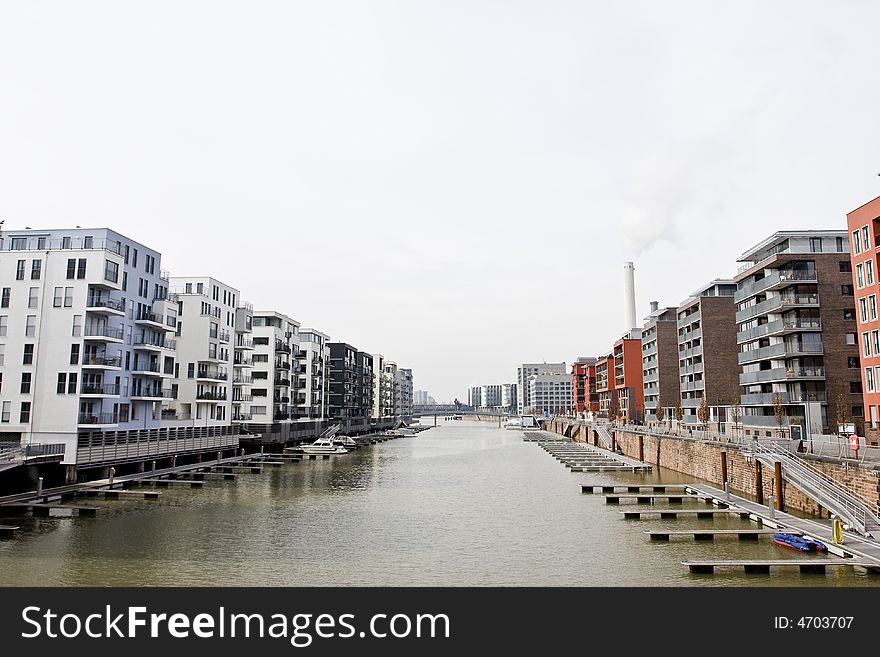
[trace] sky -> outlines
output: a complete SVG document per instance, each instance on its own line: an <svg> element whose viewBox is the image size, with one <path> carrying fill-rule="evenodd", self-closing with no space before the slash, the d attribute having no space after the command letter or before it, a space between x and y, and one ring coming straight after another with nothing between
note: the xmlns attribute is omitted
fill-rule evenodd
<svg viewBox="0 0 880 657"><path fill-rule="evenodd" d="M158 250L171 275L210 275L236 287L259 309L277 309L320 331L413 369L414 385L440 400L465 399L468 385L513 382L519 362L562 361L603 353L623 333L622 264L634 261L638 318L648 315L650 301L676 306L705 282L734 275L738 256L777 229L845 229L845 214L880 194L880 39L880 2L741 2L383 1L113 2L0 2L0 216L6 228L110 227Z"/></svg>

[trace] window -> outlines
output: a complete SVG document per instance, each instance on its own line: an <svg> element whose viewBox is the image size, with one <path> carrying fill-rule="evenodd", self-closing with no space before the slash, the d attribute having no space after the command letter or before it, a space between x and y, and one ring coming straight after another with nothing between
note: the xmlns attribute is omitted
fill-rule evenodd
<svg viewBox="0 0 880 657"><path fill-rule="evenodd" d="M25 274L25 270L26 260L18 260L16 270L16 280L24 280Z"/></svg>
<svg viewBox="0 0 880 657"><path fill-rule="evenodd" d="M77 386L77 380L78 376L77 373L70 373L68 377L68 394L75 394Z"/></svg>
<svg viewBox="0 0 880 657"><path fill-rule="evenodd" d="M866 285L873 285L874 283L873 260L869 260L864 263L865 267L865 279Z"/></svg>
<svg viewBox="0 0 880 657"><path fill-rule="evenodd" d="M53 307L57 308L62 306L63 291L63 287L55 287L54 290L53 303Z"/></svg>
<svg viewBox="0 0 880 657"><path fill-rule="evenodd" d="M218 324L210 321L209 330L209 337L217 340L218 332Z"/></svg>
<svg viewBox="0 0 880 657"><path fill-rule="evenodd" d="M841 288L841 292L842 296L854 296L854 289L852 285L842 285Z"/></svg>
<svg viewBox="0 0 880 657"><path fill-rule="evenodd" d="M76 259L70 257L67 261L66 278L70 280L74 279L75 277L76 263Z"/></svg>
<svg viewBox="0 0 880 657"><path fill-rule="evenodd" d="M848 357L847 361L849 370L850 369L855 369L859 367L859 358L857 357Z"/></svg>
<svg viewBox="0 0 880 657"><path fill-rule="evenodd" d="M64 394L66 390L66 373L58 373L57 377L56 394Z"/></svg>
<svg viewBox="0 0 880 657"><path fill-rule="evenodd" d="M865 390L868 392L874 392L874 367L866 367L865 370Z"/></svg>
<svg viewBox="0 0 880 657"><path fill-rule="evenodd" d="M93 247L93 236L84 236L83 247L85 249L92 249Z"/></svg>
<svg viewBox="0 0 880 657"><path fill-rule="evenodd" d="M839 272L845 273L852 272L852 267L850 261L839 261Z"/></svg>
<svg viewBox="0 0 880 657"><path fill-rule="evenodd" d="M41 273L42 261L38 259L36 260L32 260L31 279L34 280L39 280L41 277Z"/></svg>
<svg viewBox="0 0 880 657"><path fill-rule="evenodd" d="M862 247L864 251L868 251L871 247L871 243L868 226L864 226L861 228L862 236Z"/></svg>
<svg viewBox="0 0 880 657"><path fill-rule="evenodd" d="M0 295L0 307L7 308L9 307L10 302L11 288L5 286L2 290L2 295Z"/></svg>
<svg viewBox="0 0 880 657"><path fill-rule="evenodd" d="M852 232L853 250L855 254L860 254L862 251L861 246L860 235L858 230Z"/></svg>
<svg viewBox="0 0 880 657"><path fill-rule="evenodd" d="M118 282L119 264L108 260L105 265L105 270L104 279L113 282Z"/></svg>
<svg viewBox="0 0 880 657"><path fill-rule="evenodd" d="M34 337L36 333L36 315L27 315L26 319L25 336L28 337Z"/></svg>
<svg viewBox="0 0 880 657"><path fill-rule="evenodd" d="M11 241L11 250L25 250L27 247L27 238L23 237L13 237Z"/></svg>
<svg viewBox="0 0 880 657"><path fill-rule="evenodd" d="M5 362L5 344L0 344L0 366L3 366ZM2 379L0 379L0 382L2 382Z"/></svg>
<svg viewBox="0 0 880 657"><path fill-rule="evenodd" d="M844 239L841 237L837 237L836 240L836 248L837 252L845 252L844 243ZM843 271L845 270L840 270Z"/></svg>
<svg viewBox="0 0 880 657"><path fill-rule="evenodd" d="M25 372L21 374L21 379L20 390L21 394L30 394L31 390L31 382L32 374L29 372Z"/></svg>
<svg viewBox="0 0 880 657"><path fill-rule="evenodd" d="M8 325L8 315L0 315L0 337L4 337L7 335Z"/></svg>
<svg viewBox="0 0 880 657"><path fill-rule="evenodd" d="M132 266L135 267L137 266L138 254L137 248L133 248L132 262Z"/></svg>
<svg viewBox="0 0 880 657"><path fill-rule="evenodd" d="M122 278L122 289L123 291L127 291L127 271L123 271Z"/></svg>
<svg viewBox="0 0 880 657"><path fill-rule="evenodd" d="M818 253L822 253L822 238L810 238L810 246L811 252Z"/></svg>
<svg viewBox="0 0 880 657"><path fill-rule="evenodd" d="M856 283L858 288L860 289L864 287L864 278L863 265L859 263L856 267Z"/></svg>
<svg viewBox="0 0 880 657"><path fill-rule="evenodd" d="M850 381L850 392L854 394L858 394L862 393L862 385L861 381Z"/></svg>
<svg viewBox="0 0 880 657"><path fill-rule="evenodd" d="M860 322L864 323L868 321L867 306L867 301L864 297L859 299Z"/></svg>
<svg viewBox="0 0 880 657"><path fill-rule="evenodd" d="M38 300L38 294L39 288L35 287L31 287L29 290L28 307L32 309L37 308Z"/></svg>
<svg viewBox="0 0 880 657"><path fill-rule="evenodd" d="M80 258L78 261L76 276L77 279L84 279L86 276L86 270L87 260L84 258Z"/></svg>
<svg viewBox="0 0 880 657"><path fill-rule="evenodd" d="M69 361L71 365L75 365L79 364L80 345L77 343L71 344L70 357L70 361Z"/></svg>
<svg viewBox="0 0 880 657"><path fill-rule="evenodd" d="M0 415L0 420L4 423L9 423L11 414L11 401L3 401L2 404L2 415Z"/></svg>
<svg viewBox="0 0 880 657"><path fill-rule="evenodd" d="M73 318L72 332L72 336L77 337L82 336L82 315L74 315Z"/></svg>
<svg viewBox="0 0 880 657"><path fill-rule="evenodd" d="M870 356L870 337L868 332L863 332L862 336L864 351L865 356ZM846 344L850 345L855 344L855 333L850 333L848 331L845 335Z"/></svg>
<svg viewBox="0 0 880 657"><path fill-rule="evenodd" d="M64 287L64 307L72 307L73 295L73 287Z"/></svg>
<svg viewBox="0 0 880 657"><path fill-rule="evenodd" d="M868 298L869 316L872 321L877 319L877 312L876 295L870 295Z"/></svg>
<svg viewBox="0 0 880 657"><path fill-rule="evenodd" d="M193 363L188 363L187 372L187 378L191 379L194 378L195 368L195 364Z"/></svg>
<svg viewBox="0 0 880 657"><path fill-rule="evenodd" d="M204 284L202 283L197 283L196 287L197 291L197 294L203 294L204 292Z"/></svg>
<svg viewBox="0 0 880 657"><path fill-rule="evenodd" d="M876 355L880 355L880 331L874 329L871 333L872 342L873 346L873 353Z"/></svg>
<svg viewBox="0 0 880 657"><path fill-rule="evenodd" d="M30 420L31 406L31 402L21 402L20 409L20 423L28 423Z"/></svg>
<svg viewBox="0 0 880 657"><path fill-rule="evenodd" d="M70 249L71 247L71 239L68 235L68 237L63 237L62 240L62 249Z"/></svg>

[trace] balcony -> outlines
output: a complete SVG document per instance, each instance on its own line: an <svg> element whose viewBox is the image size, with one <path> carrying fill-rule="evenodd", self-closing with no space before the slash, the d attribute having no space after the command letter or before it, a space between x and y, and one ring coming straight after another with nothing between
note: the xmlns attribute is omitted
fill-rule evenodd
<svg viewBox="0 0 880 657"><path fill-rule="evenodd" d="M276 341L275 346L275 353L291 354L291 347L283 342Z"/></svg>
<svg viewBox="0 0 880 657"><path fill-rule="evenodd" d="M124 303L120 300L116 300L109 297L88 297L86 304L86 312L109 315L124 316L125 312L125 308Z"/></svg>
<svg viewBox="0 0 880 657"><path fill-rule="evenodd" d="M783 320L778 319L737 333L736 339L738 344L745 343L763 337L782 332L784 325Z"/></svg>
<svg viewBox="0 0 880 657"><path fill-rule="evenodd" d="M702 333L701 326L697 328L678 335L678 343L682 344L693 340L702 337Z"/></svg>
<svg viewBox="0 0 880 657"><path fill-rule="evenodd" d="M235 342L234 349L239 350L250 350L254 349L253 340L241 337L238 337Z"/></svg>
<svg viewBox="0 0 880 657"><path fill-rule="evenodd" d="M165 328L163 316L149 311L143 311L136 314L134 318L135 323L152 327L164 330Z"/></svg>
<svg viewBox="0 0 880 657"><path fill-rule="evenodd" d="M290 379L288 378L276 376L273 381L275 386L288 387L290 386Z"/></svg>
<svg viewBox="0 0 880 657"><path fill-rule="evenodd" d="M290 413L277 412L273 414L273 420L276 421L282 421L289 420L290 418Z"/></svg>
<svg viewBox="0 0 880 657"><path fill-rule="evenodd" d="M701 319L701 311L697 311L683 317L677 321L677 327L679 330Z"/></svg>
<svg viewBox="0 0 880 657"><path fill-rule="evenodd" d="M249 413L233 413L232 417L232 421L248 421L252 420L252 415Z"/></svg>
<svg viewBox="0 0 880 657"><path fill-rule="evenodd" d="M787 376L787 370L783 367L769 369L753 372L741 373L739 379L741 384L744 385L765 382L786 380Z"/></svg>
<svg viewBox="0 0 880 657"><path fill-rule="evenodd" d="M253 399L251 395L246 395L240 394L238 395L234 395L232 399L232 403L239 403L248 402L246 403L252 402Z"/></svg>
<svg viewBox="0 0 880 657"><path fill-rule="evenodd" d="M230 341L230 332L227 330L221 330L219 333L219 341L222 342L229 343Z"/></svg>
<svg viewBox="0 0 880 657"><path fill-rule="evenodd" d="M78 417L78 424L88 426L107 426L116 425L119 423L118 416L111 413L80 413Z"/></svg>
<svg viewBox="0 0 880 657"><path fill-rule="evenodd" d="M163 338L158 338L142 337L134 340L133 345L135 349L142 350L151 351L172 350L176 349L176 340L167 340Z"/></svg>
<svg viewBox="0 0 880 657"><path fill-rule="evenodd" d="M243 385L252 383L252 377L240 375L235 375L232 382L235 385Z"/></svg>
<svg viewBox="0 0 880 657"><path fill-rule="evenodd" d="M704 363L700 363L684 366L679 367L679 374L684 375L689 374L700 373L704 372Z"/></svg>
<svg viewBox="0 0 880 657"><path fill-rule="evenodd" d="M224 370L220 370L207 368L197 368L196 379L211 380L217 380L226 381L228 378L228 372Z"/></svg>
<svg viewBox="0 0 880 657"><path fill-rule="evenodd" d="M778 271L774 271L767 276L759 280L749 284L745 284L739 287L734 296L735 302L739 302L749 298L778 284L780 279ZM745 266L745 269L741 268L740 273L753 266L754 263Z"/></svg>
<svg viewBox="0 0 880 657"><path fill-rule="evenodd" d="M279 359L274 360L274 367L277 369L288 371L290 370L290 362Z"/></svg>
<svg viewBox="0 0 880 657"><path fill-rule="evenodd" d="M242 367L240 368L249 367L253 367L253 360L250 358L240 357L236 356L234 359L233 364L236 367Z"/></svg>
<svg viewBox="0 0 880 657"><path fill-rule="evenodd" d="M825 378L825 367L818 367L796 368L790 369L786 371L786 377L790 379L795 378Z"/></svg>
<svg viewBox="0 0 880 657"><path fill-rule="evenodd" d="M705 390L705 380L700 380L696 381L686 382L680 383L680 388L681 392L694 391L701 390Z"/></svg>
<svg viewBox="0 0 880 657"><path fill-rule="evenodd" d="M106 342L119 343L123 343L123 329L97 325L86 325L83 330L83 336L84 340Z"/></svg>
<svg viewBox="0 0 880 657"><path fill-rule="evenodd" d="M104 355L93 355L95 356L88 357L84 356L82 366L83 368L104 369L121 369L121 356L108 357Z"/></svg>
<svg viewBox="0 0 880 657"><path fill-rule="evenodd" d="M696 356L703 356L703 348L702 344L701 344L688 348L689 349L680 350L678 356L680 361L682 360Z"/></svg>
<svg viewBox="0 0 880 657"><path fill-rule="evenodd" d="M149 376L161 376L162 374L159 363L141 363L134 364L132 368L132 373L136 375Z"/></svg>
<svg viewBox="0 0 880 657"><path fill-rule="evenodd" d="M171 390L164 390L158 387L145 386L141 388L133 390L131 396L130 396L132 400L145 400L168 399L172 399L173 397Z"/></svg>
<svg viewBox="0 0 880 657"><path fill-rule="evenodd" d="M273 404L286 404L290 402L290 396L281 395L279 396L275 396Z"/></svg>
<svg viewBox="0 0 880 657"><path fill-rule="evenodd" d="M196 399L200 401L217 402L222 402L226 401L227 397L226 393L212 392L201 392L196 395Z"/></svg>
<svg viewBox="0 0 880 657"><path fill-rule="evenodd" d="M95 397L120 397L120 386L116 384L110 384L83 382L80 387L80 393L82 396Z"/></svg>
<svg viewBox="0 0 880 657"><path fill-rule="evenodd" d="M778 393L772 392L770 393L759 393L745 394L741 395L741 404L744 406L772 406L775 402L775 395L780 394L783 405L791 402L788 392L780 392ZM774 418L768 418L771 420Z"/></svg>
<svg viewBox="0 0 880 657"><path fill-rule="evenodd" d="M786 347L784 343L779 343L764 347L747 351L738 352L738 363L743 364L776 357L783 357L786 353Z"/></svg>

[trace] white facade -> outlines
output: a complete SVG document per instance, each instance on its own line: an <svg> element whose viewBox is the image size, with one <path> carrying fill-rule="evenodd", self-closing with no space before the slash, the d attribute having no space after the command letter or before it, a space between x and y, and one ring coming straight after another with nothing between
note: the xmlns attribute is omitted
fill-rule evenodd
<svg viewBox="0 0 880 657"><path fill-rule="evenodd" d="M567 374L566 362L558 363L545 363L523 363L517 370L517 387L516 391L517 397L517 413L522 415L525 403L526 405L530 398L529 380L531 376L541 374Z"/></svg>
<svg viewBox="0 0 880 657"><path fill-rule="evenodd" d="M413 410L413 385L412 370L407 368L397 368L395 379L396 382L397 394L395 398L395 414L398 419L405 422L409 422L412 418Z"/></svg>
<svg viewBox="0 0 880 657"><path fill-rule="evenodd" d="M398 409L400 394L400 381L398 377L398 367L396 362L382 358L381 369L376 369L380 399L378 409L379 415L375 417L386 418L394 418L398 416ZM374 399L374 408L377 402Z"/></svg>
<svg viewBox="0 0 880 657"><path fill-rule="evenodd" d="M329 336L313 329L300 329L299 334L299 351L296 357L297 369L297 381L295 391L295 398L297 409L297 415L301 418L316 420L324 420L327 416L328 388L328 376L330 352L329 347Z"/></svg>
<svg viewBox="0 0 880 657"><path fill-rule="evenodd" d="M165 420L197 426L230 426L232 419L234 341L237 303L240 297L238 290L210 277L173 277L171 281L171 290L177 300L178 318L176 335L177 349L177 373L173 387L177 395L171 406L174 412L166 415Z"/></svg>
<svg viewBox="0 0 880 657"><path fill-rule="evenodd" d="M258 424L289 423L295 412L291 393L294 388L293 372L296 354L299 350L299 323L280 312L274 311L254 311L252 322L253 346L254 345L251 390L252 399L250 411L251 417L250 423Z"/></svg>
<svg viewBox="0 0 880 657"><path fill-rule="evenodd" d="M567 373L558 374L543 373L529 376L529 392L527 410L532 414L546 414L550 415L568 412L572 405L572 384L571 375Z"/></svg>
<svg viewBox="0 0 880 657"><path fill-rule="evenodd" d="M168 276L160 270L160 253L106 228L91 229L9 231L0 238L0 373L3 382L0 391L0 431L11 443L20 438L22 444L64 444L64 464L90 463L90 452L79 445L90 446L90 437L106 431L121 432L119 440L125 440L126 431L160 428L162 400L171 395L168 384L174 373L173 343L166 336L176 328L176 305L167 301Z"/></svg>
<svg viewBox="0 0 880 657"><path fill-rule="evenodd" d="M253 341L252 336L253 308L251 304L246 302L239 302L235 314L235 334L233 346L233 382L232 421L236 423L246 422L251 419L250 407L252 399L250 387L252 382L251 373L253 366Z"/></svg>

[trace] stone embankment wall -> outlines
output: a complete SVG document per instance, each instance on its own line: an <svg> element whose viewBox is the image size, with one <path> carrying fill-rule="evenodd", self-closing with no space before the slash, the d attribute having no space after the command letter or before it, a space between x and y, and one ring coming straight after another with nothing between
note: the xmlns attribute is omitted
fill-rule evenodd
<svg viewBox="0 0 880 657"><path fill-rule="evenodd" d="M775 494L775 473L773 468L769 468L746 456L737 445L723 442L690 440L681 438L644 435L615 430L613 432L615 441L625 455L697 478L719 488L723 488L722 469L722 453L726 454L727 479L733 492L752 499L761 499L766 503L769 496ZM877 504L880 500L880 474L877 469L868 466L812 457L803 455L814 467L853 491L862 499ZM783 471L783 502L786 510L796 510L828 518L828 513L819 504L785 481ZM570 425L564 421L550 421L545 426L550 431L565 435L578 442L595 442L587 425ZM757 487L760 476L761 490Z"/></svg>

